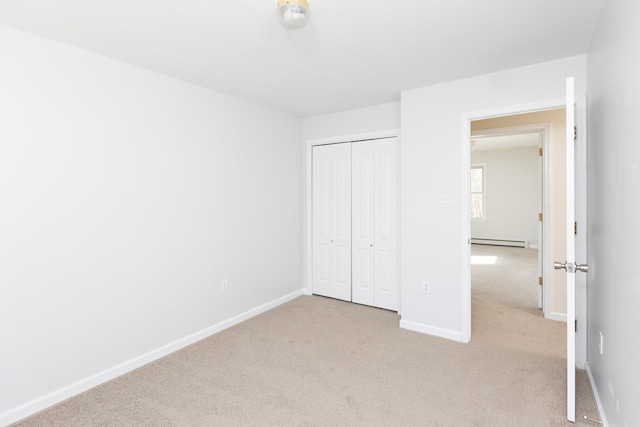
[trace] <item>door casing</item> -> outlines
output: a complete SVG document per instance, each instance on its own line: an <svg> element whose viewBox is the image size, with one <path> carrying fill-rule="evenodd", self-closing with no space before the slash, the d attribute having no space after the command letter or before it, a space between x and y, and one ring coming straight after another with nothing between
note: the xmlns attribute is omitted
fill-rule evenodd
<svg viewBox="0 0 640 427"><path fill-rule="evenodd" d="M461 151L462 155L461 164L461 194L460 201L462 212L468 213L462 215L460 250L462 254L462 259L467 261L462 263L461 268L462 273L461 290L461 337L463 342L469 342L471 338L471 290L470 257L470 234L469 195L470 146L469 141L471 137L470 125L471 121L564 108L566 100L562 98L521 105L508 106L492 109L467 112L462 114L461 121ZM587 140L586 113L586 96L578 96L575 100L577 131L583 142ZM586 359L586 330L583 334L578 333L576 339L576 367L583 369ZM582 300L577 294L576 303L576 312L578 324L586 326L586 299ZM546 269L553 264L553 260L543 260ZM583 209L580 205L575 209ZM543 242L549 240L543 237ZM576 216L581 214L577 211ZM543 190L547 195L548 191ZM548 202L543 204L548 206Z"/></svg>

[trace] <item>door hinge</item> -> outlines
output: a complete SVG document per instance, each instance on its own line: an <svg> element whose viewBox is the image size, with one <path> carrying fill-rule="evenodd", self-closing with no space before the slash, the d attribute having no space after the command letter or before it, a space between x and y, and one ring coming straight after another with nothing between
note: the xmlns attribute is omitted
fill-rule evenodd
<svg viewBox="0 0 640 427"><path fill-rule="evenodd" d="M541 213L539 213L539 221L543 221L543 214Z"/></svg>
<svg viewBox="0 0 640 427"><path fill-rule="evenodd" d="M543 279L540 275L539 280L539 285L542 286L543 284Z"/></svg>
<svg viewBox="0 0 640 427"><path fill-rule="evenodd" d="M578 127L574 126L574 140L578 139L577 138L577 128Z"/></svg>
<svg viewBox="0 0 640 427"><path fill-rule="evenodd" d="M577 222L574 222L574 234L577 235Z"/></svg>
<svg viewBox="0 0 640 427"><path fill-rule="evenodd" d="M577 332L577 318L575 321L574 327L574 331Z"/></svg>
<svg viewBox="0 0 640 427"><path fill-rule="evenodd" d="M539 148L539 156L543 156L543 148Z"/></svg>

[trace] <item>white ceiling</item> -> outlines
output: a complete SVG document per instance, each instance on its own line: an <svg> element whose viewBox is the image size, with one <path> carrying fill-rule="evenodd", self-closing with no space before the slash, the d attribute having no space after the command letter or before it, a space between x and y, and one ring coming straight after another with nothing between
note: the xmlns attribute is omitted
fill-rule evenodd
<svg viewBox="0 0 640 427"><path fill-rule="evenodd" d="M587 49L605 0L412 0L392 1L362 0L310 0L311 20L308 26L298 31L289 31L279 26L276 17L276 0L1 0L0 5L0 23L21 29L302 117L316 115L399 100L400 91L584 53Z"/></svg>

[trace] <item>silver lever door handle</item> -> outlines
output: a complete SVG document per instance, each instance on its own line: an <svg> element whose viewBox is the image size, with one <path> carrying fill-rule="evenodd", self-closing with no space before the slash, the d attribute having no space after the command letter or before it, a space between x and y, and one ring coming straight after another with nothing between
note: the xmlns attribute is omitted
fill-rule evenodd
<svg viewBox="0 0 640 427"><path fill-rule="evenodd" d="M565 267L567 267L566 263L554 262L554 269L558 270L562 269L566 270L567 268Z"/></svg>
<svg viewBox="0 0 640 427"><path fill-rule="evenodd" d="M588 273L589 269L588 265L586 264L576 264L575 267L576 270L579 271L586 273Z"/></svg>

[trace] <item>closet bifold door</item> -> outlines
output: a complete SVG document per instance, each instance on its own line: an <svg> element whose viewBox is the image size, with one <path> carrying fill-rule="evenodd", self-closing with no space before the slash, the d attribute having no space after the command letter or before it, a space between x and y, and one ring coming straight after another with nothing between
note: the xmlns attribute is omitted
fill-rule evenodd
<svg viewBox="0 0 640 427"><path fill-rule="evenodd" d="M354 302L397 311L397 158L396 137L370 141L354 142L352 149L352 267L352 297Z"/></svg>
<svg viewBox="0 0 640 427"><path fill-rule="evenodd" d="M330 297L351 302L351 162L351 143L313 146L312 221L313 232L312 255L313 294Z"/></svg>

